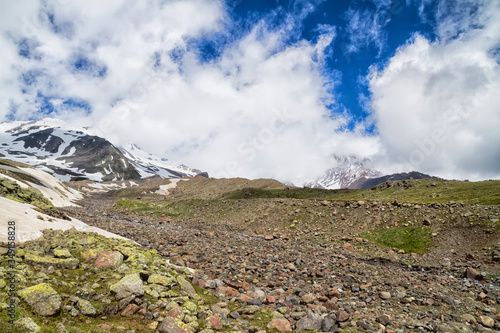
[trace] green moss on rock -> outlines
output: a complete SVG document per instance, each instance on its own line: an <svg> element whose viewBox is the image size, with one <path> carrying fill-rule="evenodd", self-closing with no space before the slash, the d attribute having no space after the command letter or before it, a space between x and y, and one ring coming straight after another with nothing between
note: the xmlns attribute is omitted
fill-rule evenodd
<svg viewBox="0 0 500 333"><path fill-rule="evenodd" d="M43 316L51 316L59 313L61 306L61 299L57 292L50 286L46 283L42 283L19 291L18 294L38 315Z"/></svg>

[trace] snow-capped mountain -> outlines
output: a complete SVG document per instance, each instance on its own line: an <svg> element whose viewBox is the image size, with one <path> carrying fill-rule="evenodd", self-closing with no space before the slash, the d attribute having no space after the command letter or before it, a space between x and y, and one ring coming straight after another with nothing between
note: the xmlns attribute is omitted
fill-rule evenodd
<svg viewBox="0 0 500 333"><path fill-rule="evenodd" d="M369 159L361 159L355 156L343 156L333 155L333 159L335 166L327 170L323 176L315 180L315 181L303 184L303 186L315 188L333 189L348 188L352 188L352 185L358 180L363 178L367 179L376 178L382 176L381 172L373 169L368 166L370 161Z"/></svg>
<svg viewBox="0 0 500 333"><path fill-rule="evenodd" d="M0 124L0 157L22 162L36 167L52 174L61 181L88 179L96 181L102 181L136 179L157 175L170 178L196 175L199 171L183 166L172 165L166 161L148 154L132 144L123 148L117 147L104 138L92 134L88 128L74 128L59 120L50 118L46 118L38 121L23 122L19 121Z"/></svg>
<svg viewBox="0 0 500 333"><path fill-rule="evenodd" d="M136 145L131 143L128 143L118 148L122 153L136 168L140 172L142 177L147 177L152 174L158 175L164 178L189 177L195 176L202 172L198 170L190 168L182 164L178 164L170 162L165 158L161 158L148 153L144 151Z"/></svg>

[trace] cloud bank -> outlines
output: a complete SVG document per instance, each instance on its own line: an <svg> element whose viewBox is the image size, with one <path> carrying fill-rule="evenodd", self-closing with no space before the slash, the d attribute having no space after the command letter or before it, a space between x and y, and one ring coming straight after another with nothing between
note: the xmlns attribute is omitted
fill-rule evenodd
<svg viewBox="0 0 500 333"><path fill-rule="evenodd" d="M417 170L445 177L471 178L500 177L499 118L498 84L499 80L499 9L495 1L465 2L471 17L462 20L458 9L443 1L435 15L437 39L431 41L416 32L392 57L374 65L367 77L369 118L359 121L354 130L345 130L351 120L349 112L335 112L337 87L342 85L341 71L330 64L337 26L321 24L312 40L301 36L303 21L315 8L313 3L299 1L296 10L288 12L280 8L245 22L235 21L228 3L211 0L180 0L137 2L126 0L106 2L56 0L15 2L1 0L0 47L3 51L3 60L0 64L0 120L29 119L51 116L61 118L73 124L92 126L95 132L117 143L134 142L146 151L205 170L215 177L267 177L298 183L314 180L333 164L332 154L370 157L385 171ZM382 16L371 17L368 12L350 10L346 14L353 53L370 44L380 50L385 47L387 23ZM392 8L392 1L377 1L376 9ZM366 124L374 124L377 132L366 134ZM423 9L430 2L422 1L419 5Z"/></svg>
<svg viewBox="0 0 500 333"><path fill-rule="evenodd" d="M384 68L374 68L368 80L372 96L372 109L383 149L379 156L394 170L417 170L445 177L480 179L500 177L500 133L497 129L500 124L500 66L500 20L500 5L494 1L474 2L475 10L469 10L465 7L453 7L445 9L442 3L437 15L445 17L437 27L438 39L432 42L417 33L404 46L400 47ZM474 14L466 19L462 17L463 10Z"/></svg>

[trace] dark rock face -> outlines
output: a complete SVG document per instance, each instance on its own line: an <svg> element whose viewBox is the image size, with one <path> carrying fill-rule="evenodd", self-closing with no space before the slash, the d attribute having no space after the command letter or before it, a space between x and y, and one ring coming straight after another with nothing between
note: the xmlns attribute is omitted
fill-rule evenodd
<svg viewBox="0 0 500 333"><path fill-rule="evenodd" d="M79 138L71 142L64 150L61 154L66 155L57 159L63 160L74 168L77 168L87 173L102 173L106 175L102 180L104 181L116 179L118 180L139 179L140 175L137 170L133 167L118 149L108 141L100 137L87 135ZM105 169L113 171L110 174ZM72 149L74 152L70 155Z"/></svg>
<svg viewBox="0 0 500 333"><path fill-rule="evenodd" d="M23 141L25 149L31 148L42 149L48 152L53 154L57 153L62 143L64 143L64 140L57 136L51 135L55 129L49 128L23 136L21 136L13 141Z"/></svg>
<svg viewBox="0 0 500 333"><path fill-rule="evenodd" d="M51 154L60 154L57 160L64 161L69 168L46 164L50 168L58 175L70 175L72 180L82 180L87 179L86 174L104 174L103 181L116 179L117 180L140 179L140 174L136 169L121 152L121 151L104 138L88 135L78 131L65 131L65 135L71 137L72 141L61 151L63 145L66 141L52 128L38 129L38 126L32 126L27 130L11 134L17 138L13 141L22 143L24 149L38 149L42 154L37 157L41 160L49 158ZM23 151L8 151L13 155L25 155L36 156L32 153Z"/></svg>
<svg viewBox="0 0 500 333"><path fill-rule="evenodd" d="M365 177L359 179L349 186L350 189L368 189L388 181L404 180L415 179L419 179L436 178L419 172L413 171L408 173L402 173L387 175L382 177L374 178L363 178Z"/></svg>

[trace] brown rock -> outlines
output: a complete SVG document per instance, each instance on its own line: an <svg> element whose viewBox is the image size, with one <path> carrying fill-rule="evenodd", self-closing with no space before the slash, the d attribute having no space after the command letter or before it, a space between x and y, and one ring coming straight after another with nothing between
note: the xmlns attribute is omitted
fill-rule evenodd
<svg viewBox="0 0 500 333"><path fill-rule="evenodd" d="M140 308L138 305L134 304L130 304L121 312L121 316L130 316L136 313Z"/></svg>
<svg viewBox="0 0 500 333"><path fill-rule="evenodd" d="M109 331L112 329L112 326L106 324L102 324L101 326L100 324L100 327L102 330Z"/></svg>
<svg viewBox="0 0 500 333"><path fill-rule="evenodd" d="M226 297L229 297L233 295L239 295L239 294L238 290L235 289L231 287L226 287L225 294Z"/></svg>
<svg viewBox="0 0 500 333"><path fill-rule="evenodd" d="M337 320L340 322L344 322L348 320L350 316L349 315L346 311L339 311L337 314Z"/></svg>
<svg viewBox="0 0 500 333"><path fill-rule="evenodd" d="M495 324L495 320L490 317L486 316L479 316L479 318L478 322L484 326L486 327L493 328Z"/></svg>
<svg viewBox="0 0 500 333"><path fill-rule="evenodd" d="M342 296L340 292L339 292L337 288L334 288L330 290L329 295L331 298L334 297L340 298Z"/></svg>
<svg viewBox="0 0 500 333"><path fill-rule="evenodd" d="M335 303L332 301L330 300L326 302L324 306L325 306L328 311L331 312L339 309L339 306Z"/></svg>
<svg viewBox="0 0 500 333"><path fill-rule="evenodd" d="M274 236L272 235L266 235L265 238L265 240L273 240L274 238Z"/></svg>
<svg viewBox="0 0 500 333"><path fill-rule="evenodd" d="M175 308L175 309L170 310L167 315L169 317L179 317L184 314L183 313L179 308Z"/></svg>
<svg viewBox="0 0 500 333"><path fill-rule="evenodd" d="M119 267L122 263L124 258L122 253L121 253L117 251L108 251L104 252L98 253L94 263L95 268L105 269L110 268L115 268Z"/></svg>
<svg viewBox="0 0 500 333"><path fill-rule="evenodd" d="M471 279L480 279L481 275L477 270L471 267L468 267L466 270L465 274L466 278Z"/></svg>
<svg viewBox="0 0 500 333"><path fill-rule="evenodd" d="M246 291L250 290L251 287L250 284L245 281L243 281L242 284L242 289Z"/></svg>
<svg viewBox="0 0 500 333"><path fill-rule="evenodd" d="M285 319L276 319L269 322L269 324L267 326L268 329L275 329L281 332L291 333L292 331L292 329L289 321Z"/></svg>
<svg viewBox="0 0 500 333"><path fill-rule="evenodd" d="M345 243L342 247L343 249L350 250L354 250L354 246L353 245L349 243Z"/></svg>
<svg viewBox="0 0 500 333"><path fill-rule="evenodd" d="M269 303L274 303L276 302L276 298L275 297L270 295L266 295L266 301Z"/></svg>
<svg viewBox="0 0 500 333"><path fill-rule="evenodd" d="M364 290L372 286L372 284L370 281L369 283L360 285L359 288L362 290Z"/></svg>
<svg viewBox="0 0 500 333"><path fill-rule="evenodd" d="M245 294L240 294L237 299L238 302L243 303L247 303L247 302L252 300L252 298Z"/></svg>
<svg viewBox="0 0 500 333"><path fill-rule="evenodd" d="M210 327L215 330L222 330L223 326L223 323L220 318L217 314L210 316L208 320L210 324Z"/></svg>
<svg viewBox="0 0 500 333"><path fill-rule="evenodd" d="M221 296L221 297L225 296L226 292L226 287L221 286L216 288L215 293L217 296Z"/></svg>

